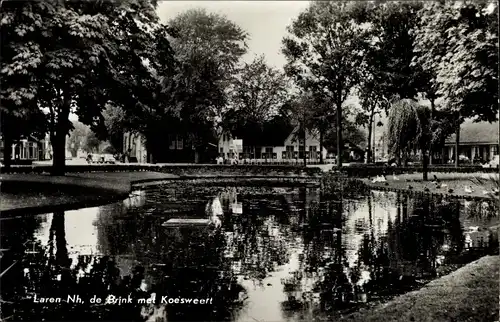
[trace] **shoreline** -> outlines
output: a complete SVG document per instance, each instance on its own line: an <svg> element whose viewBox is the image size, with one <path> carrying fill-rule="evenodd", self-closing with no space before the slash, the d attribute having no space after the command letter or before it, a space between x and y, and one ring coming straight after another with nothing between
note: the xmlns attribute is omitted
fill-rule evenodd
<svg viewBox="0 0 500 322"><path fill-rule="evenodd" d="M4 199L0 206L0 213L1 217L9 217L27 214L33 215L58 211L66 211L90 207L95 207L126 199L129 195L134 184L151 181L166 180L179 177L174 175L154 172L150 172L120 173L97 173L85 173L62 176L39 175L11 174L4 174L0 175L0 184L5 187L20 185L28 186L27 193L38 194L38 198L35 197L15 200L21 198L15 193L4 193L4 196L8 196L7 200ZM46 197L40 187L45 185L49 188L54 189L58 192L66 190L78 190L89 193L87 195L81 195L61 194L57 196L52 196ZM33 186L37 186L36 189L29 189L30 184Z"/></svg>
<svg viewBox="0 0 500 322"><path fill-rule="evenodd" d="M498 321L499 315L499 282L500 255L491 256L485 256L433 281L429 282L420 289L400 295L385 303L349 314L337 320L338 322L359 321L376 322L405 321Z"/></svg>
<svg viewBox="0 0 500 322"><path fill-rule="evenodd" d="M427 181L423 181L421 172L417 174L406 174L395 176L399 180L394 180L394 176L386 176L386 182L379 182L373 183L369 178L362 178L358 179L371 189L386 191L396 191L427 194L431 196L439 195L457 199L474 200L479 201L494 200L498 200L499 195L489 194L484 194L484 191L489 191L498 186L489 178L494 178L495 174L477 173L464 174L460 173L447 174L433 173L429 173L429 178L435 175L443 183L447 185L445 188L437 188L432 182L432 178ZM466 192L464 187L471 187L473 192ZM480 185L479 181L484 181ZM498 174L496 176L498 179Z"/></svg>

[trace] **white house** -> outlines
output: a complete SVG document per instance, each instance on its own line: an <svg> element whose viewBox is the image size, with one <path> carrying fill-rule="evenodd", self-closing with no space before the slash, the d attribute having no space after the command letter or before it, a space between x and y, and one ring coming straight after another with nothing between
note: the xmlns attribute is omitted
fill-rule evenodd
<svg viewBox="0 0 500 322"><path fill-rule="evenodd" d="M123 149L124 153L128 154L129 159L128 162L147 163L147 152L143 136L140 134L136 134L128 132L125 132L124 135L123 145Z"/></svg>
<svg viewBox="0 0 500 322"><path fill-rule="evenodd" d="M312 162L319 162L320 158L320 150L319 135L309 131L306 133L305 148L303 140L298 139L296 134L299 129L298 125L284 139L268 138L261 143L261 146L251 146L245 145L245 141L233 137L227 133L223 133L219 138L218 146L219 156L225 159L231 159L235 158L242 159L251 159L263 161L269 161L284 162L293 160L302 161L304 150L306 153L306 158ZM321 152L325 161L328 155L327 149L323 147Z"/></svg>

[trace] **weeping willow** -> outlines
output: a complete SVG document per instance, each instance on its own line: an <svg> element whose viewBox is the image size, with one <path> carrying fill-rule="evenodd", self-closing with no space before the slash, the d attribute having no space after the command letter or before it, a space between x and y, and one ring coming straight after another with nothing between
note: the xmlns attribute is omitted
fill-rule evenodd
<svg viewBox="0 0 500 322"><path fill-rule="evenodd" d="M399 157L403 154L407 154L420 151L424 158L429 149L432 138L430 124L430 110L424 106L420 105L415 101L410 99L403 99L397 101L391 105L388 122L388 143L390 153Z"/></svg>

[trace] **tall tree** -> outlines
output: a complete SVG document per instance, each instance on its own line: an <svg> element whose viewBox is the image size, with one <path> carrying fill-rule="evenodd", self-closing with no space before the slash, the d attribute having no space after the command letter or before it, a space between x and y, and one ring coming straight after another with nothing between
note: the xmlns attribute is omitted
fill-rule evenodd
<svg viewBox="0 0 500 322"><path fill-rule="evenodd" d="M357 22L352 13L359 10L359 4L345 1L313 1L305 11L301 13L288 29L291 36L283 39L283 51L288 61L285 69L289 75L294 77L300 87L308 89L314 88L314 92L324 92L331 99L336 109L337 149L337 166L342 167L342 106L353 88L359 81L361 74L358 68L363 57L365 41L369 31Z"/></svg>
<svg viewBox="0 0 500 322"><path fill-rule="evenodd" d="M117 152L123 152L123 139L124 131L129 125L126 119L123 109L118 106L113 105L109 104L103 113L105 126L105 137L97 136L101 139L105 139L108 140L112 148Z"/></svg>
<svg viewBox="0 0 500 322"><path fill-rule="evenodd" d="M84 138L84 140L82 146L82 150L88 153L95 153L99 152L99 149L101 142L98 138L95 132L89 130Z"/></svg>
<svg viewBox="0 0 500 322"><path fill-rule="evenodd" d="M460 125L465 118L473 117L478 121L494 121L497 116L498 108L498 4L490 1L470 1L466 2L446 1L439 2L427 2L419 13L419 24L415 31L415 51L417 55L414 61L435 76L432 80L437 95L442 96L446 106L456 113L456 134L455 163L458 167L459 157Z"/></svg>
<svg viewBox="0 0 500 322"><path fill-rule="evenodd" d="M211 140L215 122L219 119L227 103L228 95L227 91L228 85L235 74L239 60L246 52L247 33L226 17L215 13L209 13L202 9L192 9L180 14L169 22L169 26L173 29L175 37L172 41L172 46L175 52L175 56L179 63L176 78L173 83L169 82L167 87L174 90L179 105L180 121L179 130L184 129L185 134L189 136L195 148L195 161L197 161L200 152L207 147L206 143Z"/></svg>
<svg viewBox="0 0 500 322"><path fill-rule="evenodd" d="M112 98L113 89L122 75L124 66L128 65L127 57L136 54L141 48L135 45L148 35L147 31L135 32L131 29L132 21L139 30L138 25L157 20L153 1L130 0L126 1L82 2L51 0L40 2L3 1L2 8L6 16L2 21L2 28L15 30L3 41L9 53L6 59L2 59L2 74L13 75L30 75L7 90L10 97L22 96L34 98L38 106L46 110L49 117L49 131L54 153L53 166L53 175L64 175L66 137L72 127L69 116L73 111L84 124L95 127L103 122L102 113L106 103ZM129 56L121 55L125 49Z"/></svg>
<svg viewBox="0 0 500 322"><path fill-rule="evenodd" d="M45 121L40 116L39 109L35 98L36 92L36 70L41 58L36 43L38 34L34 29L33 21L37 18L40 25L40 17L32 14L32 4L16 1L1 1L0 6L2 17L0 24L0 33L1 39L0 46L0 81L2 85L0 91L0 115L2 139L4 144L4 164L7 170L10 168L12 153L12 144L23 135L30 135L28 123L34 123L29 120L35 120L35 124L44 126Z"/></svg>
<svg viewBox="0 0 500 322"><path fill-rule="evenodd" d="M245 63L233 80L230 86L229 97L229 106L227 111L223 115L223 128L238 137L249 143L245 145L255 146L262 135L264 129L264 125L276 117L288 98L288 82L285 76L278 70L270 67L266 64L264 56L258 56L250 63Z"/></svg>
<svg viewBox="0 0 500 322"><path fill-rule="evenodd" d="M428 144L431 140L431 135L429 119L429 111L426 107L419 105L416 101L408 99L404 99L395 103L391 108L388 121L389 124L388 131L389 150L396 155L405 154L411 151L415 152L420 150L422 155L423 173L423 180L427 181L427 160Z"/></svg>
<svg viewBox="0 0 500 322"><path fill-rule="evenodd" d="M361 102L362 110L357 120L361 124L366 124L368 128L368 147L371 152L372 131L375 116L384 110L388 113L389 103L394 97L403 98L414 98L427 86L428 78L420 66L411 64L413 58L414 36L413 31L417 22L417 12L422 7L422 3L415 1L398 2L384 1L371 3L355 14L360 23L364 23L370 32L370 36L366 40L366 53L361 68L364 74L358 88L358 92Z"/></svg>
<svg viewBox="0 0 500 322"><path fill-rule="evenodd" d="M71 153L73 157L77 157L77 152L82 148L85 142L86 138L90 131L90 129L86 126L80 122L76 121L78 122L73 122L73 130L70 132L68 140L68 149Z"/></svg>
<svg viewBox="0 0 500 322"><path fill-rule="evenodd" d="M402 153L407 155L411 152L416 152L420 151L421 155L424 181L428 180L428 175L429 153L432 145L439 146L443 144L446 137L450 134L449 117L450 114L441 113L437 119L431 119L431 111L428 107L421 105L415 100L407 99L403 99L393 103L390 110L388 122L388 142L390 151L394 154L398 156Z"/></svg>

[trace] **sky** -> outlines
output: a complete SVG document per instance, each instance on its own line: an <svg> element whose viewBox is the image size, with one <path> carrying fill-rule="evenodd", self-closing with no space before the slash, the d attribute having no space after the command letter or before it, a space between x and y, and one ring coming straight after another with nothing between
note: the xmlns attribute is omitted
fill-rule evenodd
<svg viewBox="0 0 500 322"><path fill-rule="evenodd" d="M248 62L252 60L256 55L264 54L269 65L281 69L285 63L285 59L281 52L281 42L283 37L287 34L286 27L309 5L309 1L220 1L160 1L157 11L159 18L165 23L179 14L189 9L198 8L203 8L210 12L222 14L239 26L249 34L248 48L248 52L243 59Z"/></svg>

